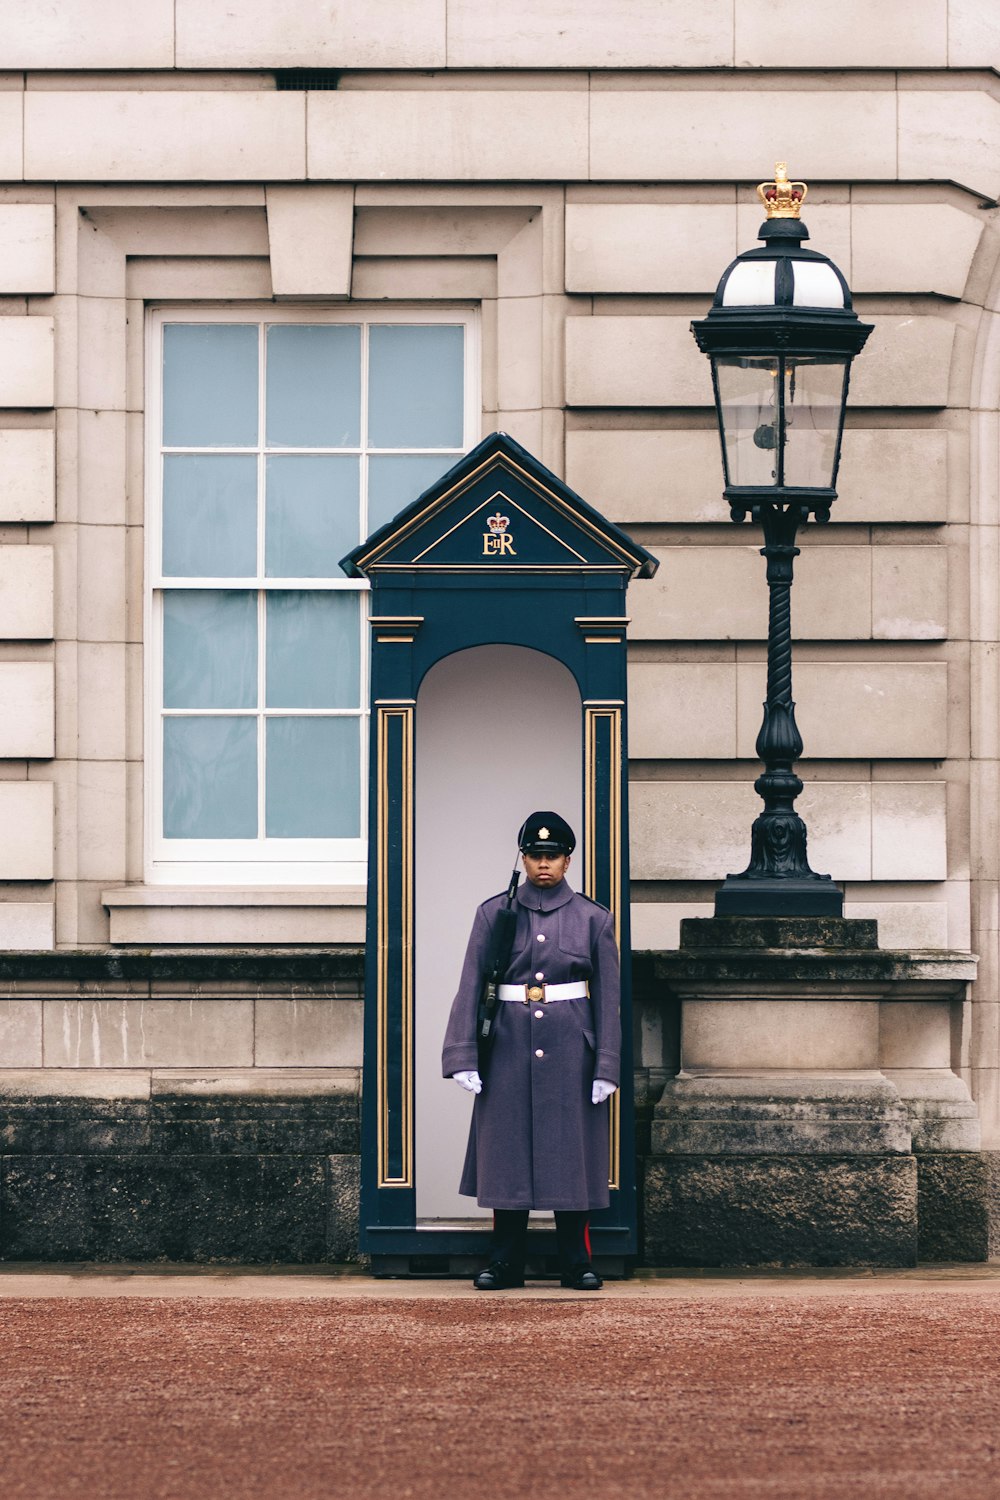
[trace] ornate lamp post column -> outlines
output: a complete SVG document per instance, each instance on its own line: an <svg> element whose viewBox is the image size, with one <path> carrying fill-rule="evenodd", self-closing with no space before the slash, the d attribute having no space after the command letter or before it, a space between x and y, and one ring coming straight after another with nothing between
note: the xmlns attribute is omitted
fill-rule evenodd
<svg viewBox="0 0 1000 1500"><path fill-rule="evenodd" d="M723 456L726 495L733 521L741 524L748 514L762 525L770 598L766 703L755 750L766 768L754 785L765 806L753 825L750 864L741 874L730 874L716 895L715 915L841 916L844 895L828 875L815 874L808 865L806 825L793 806L803 784L793 768L804 748L794 719L790 601L797 530L813 513L819 522L828 521L835 490L851 362L872 330L852 311L850 290L840 270L826 257L802 246L809 233L798 215L808 190L804 183L789 181L784 163L778 163L774 180L757 187L768 216L758 235L764 244L740 255L724 273L707 317L691 324L699 348L710 357Z"/></svg>

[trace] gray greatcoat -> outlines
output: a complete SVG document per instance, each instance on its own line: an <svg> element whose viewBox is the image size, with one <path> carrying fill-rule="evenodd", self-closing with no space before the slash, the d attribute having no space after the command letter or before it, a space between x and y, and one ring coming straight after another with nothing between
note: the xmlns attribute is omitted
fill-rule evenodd
<svg viewBox="0 0 1000 1500"><path fill-rule="evenodd" d="M515 899L517 926L505 983L528 984L589 980L590 998L539 1003L501 1002L492 1053L482 1093L476 1097L460 1193L478 1198L479 1205L497 1209L595 1210L609 1205L609 1105L591 1103L592 1082L598 1077L618 1084L620 1063L619 964L612 917L606 908L574 892L564 880L555 888L539 888L522 881ZM492 924L506 897L497 895L478 907L444 1042L442 1064L445 1077L478 1067L475 1037L476 1011Z"/></svg>

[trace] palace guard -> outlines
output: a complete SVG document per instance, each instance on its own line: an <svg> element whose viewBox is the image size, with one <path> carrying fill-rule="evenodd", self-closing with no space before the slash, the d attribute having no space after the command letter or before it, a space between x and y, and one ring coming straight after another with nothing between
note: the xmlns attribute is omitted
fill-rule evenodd
<svg viewBox="0 0 1000 1500"><path fill-rule="evenodd" d="M573 891L564 878L576 842L571 827L553 811L536 812L521 826L518 841L527 880L478 907L444 1042L443 1073L477 1095L460 1191L495 1211L489 1266L473 1280L478 1290L523 1286L528 1210L536 1209L554 1212L563 1286L596 1291L603 1283L591 1264L588 1217L609 1204L609 1099L618 1085L620 1056L619 963L612 916L606 908ZM499 961L495 1020L487 1026L492 1043L487 1054L481 1043L483 982L498 946L494 940L507 903L512 901L509 948Z"/></svg>

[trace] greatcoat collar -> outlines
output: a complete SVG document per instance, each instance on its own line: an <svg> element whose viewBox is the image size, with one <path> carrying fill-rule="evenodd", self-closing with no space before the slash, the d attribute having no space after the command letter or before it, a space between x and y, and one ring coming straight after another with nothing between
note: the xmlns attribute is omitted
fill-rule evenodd
<svg viewBox="0 0 1000 1500"><path fill-rule="evenodd" d="M574 892L564 878L556 887L537 887L525 878L518 887L516 897L519 904L530 910L549 912L566 904L573 898Z"/></svg>

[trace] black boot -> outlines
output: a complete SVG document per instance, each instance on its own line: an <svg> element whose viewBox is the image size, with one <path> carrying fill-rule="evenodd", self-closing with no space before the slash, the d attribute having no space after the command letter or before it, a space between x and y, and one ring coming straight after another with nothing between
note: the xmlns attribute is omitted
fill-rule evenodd
<svg viewBox="0 0 1000 1500"><path fill-rule="evenodd" d="M489 1265L474 1278L473 1285L478 1290L497 1290L523 1287L528 1210L495 1210Z"/></svg>
<svg viewBox="0 0 1000 1500"><path fill-rule="evenodd" d="M591 1265L591 1255L588 1213L581 1211L556 1211L555 1216L557 1239L561 1269L560 1287L588 1291L600 1290L604 1282Z"/></svg>
<svg viewBox="0 0 1000 1500"><path fill-rule="evenodd" d="M513 1288L520 1288L524 1286L524 1275L506 1262L498 1260L494 1260L474 1278L473 1284L476 1290L499 1290Z"/></svg>

